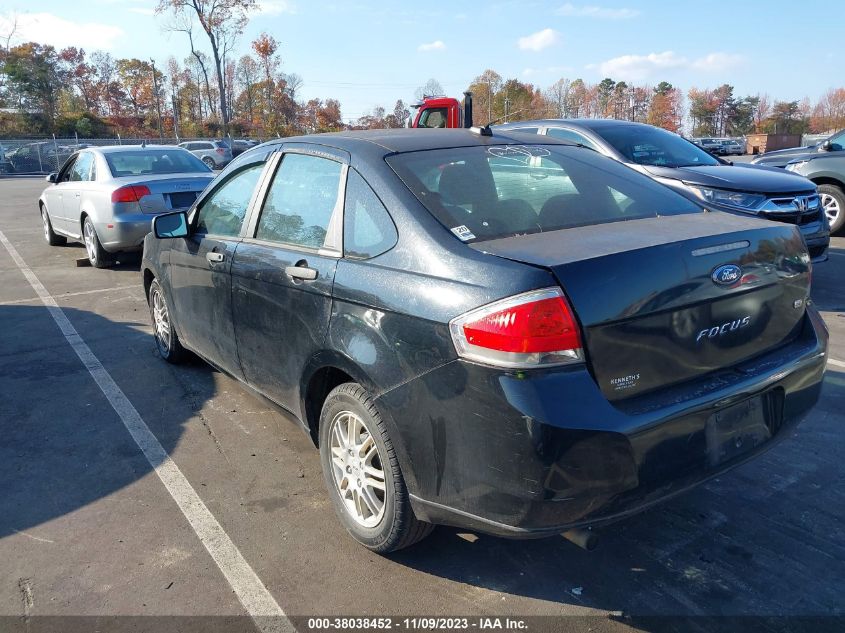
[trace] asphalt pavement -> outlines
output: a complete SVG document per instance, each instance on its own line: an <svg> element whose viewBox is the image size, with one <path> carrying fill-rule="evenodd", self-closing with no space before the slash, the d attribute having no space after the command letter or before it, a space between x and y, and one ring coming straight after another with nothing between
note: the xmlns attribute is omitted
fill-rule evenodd
<svg viewBox="0 0 845 633"><path fill-rule="evenodd" d="M232 626L266 628L244 595L254 588L301 630L310 630L308 616L553 616L541 621L556 630L601 631L657 630L662 616L695 616L686 630L722 630L738 616L767 616L765 631L797 630L798 620L782 621L780 616L806 617L818 627L832 622L813 618L845 614L845 433L845 293L839 278L845 274L845 238L834 238L829 262L814 267L813 296L831 331L831 357L822 400L794 434L765 455L693 491L628 520L602 529L598 549L587 553L562 538L514 542L443 527L419 545L384 558L357 546L341 529L325 492L317 451L295 423L201 361L174 368L157 358L136 256L106 271L75 265L86 253L80 244L49 248L43 238L36 203L43 180L0 179L0 232L12 250L0 244L0 629L37 623L41 616L91 616L103 631L128 616L232 616ZM127 424L127 409L113 405L119 391L165 456L152 459ZM220 543L243 558L221 562ZM196 504L179 505L188 488L197 495ZM203 525L192 513L207 510ZM118 390L102 387L106 375ZM286 619L272 625L291 630Z"/></svg>

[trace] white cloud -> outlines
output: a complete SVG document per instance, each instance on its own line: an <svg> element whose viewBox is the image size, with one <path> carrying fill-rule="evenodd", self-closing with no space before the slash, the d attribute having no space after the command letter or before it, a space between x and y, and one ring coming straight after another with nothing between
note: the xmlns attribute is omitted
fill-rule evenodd
<svg viewBox="0 0 845 633"><path fill-rule="evenodd" d="M609 8L590 5L582 6L577 6L570 3L566 3L554 12L559 16L578 17L584 17L600 19L609 19L613 20L620 19L628 19L636 17L641 14L639 10L627 8Z"/></svg>
<svg viewBox="0 0 845 633"><path fill-rule="evenodd" d="M425 43L420 45L417 50L421 52L440 51L445 50L446 46L444 42L440 40L437 40L430 43Z"/></svg>
<svg viewBox="0 0 845 633"><path fill-rule="evenodd" d="M558 42L560 38L559 33L549 27L540 31L518 39L518 45L520 49L538 52Z"/></svg>
<svg viewBox="0 0 845 633"><path fill-rule="evenodd" d="M745 60L741 55L731 54L720 52L715 52L693 61L692 67L698 70L709 72L720 72L739 65Z"/></svg>
<svg viewBox="0 0 845 633"><path fill-rule="evenodd" d="M46 12L40 13L21 13L16 16L17 24L13 41L18 42L34 41L60 48L71 46L86 46L84 48L110 50L115 47L115 40L125 35L123 29L117 26L94 22L74 22ZM0 15L0 33L10 32L14 18L13 14Z"/></svg>
<svg viewBox="0 0 845 633"><path fill-rule="evenodd" d="M591 64L588 68L597 69L602 76L635 81L644 80L672 70L691 70L703 72L720 72L740 64L743 60L742 56L718 52L709 54L703 57L691 60L672 51L665 51L660 53L651 53L647 55L624 55L596 64Z"/></svg>
<svg viewBox="0 0 845 633"><path fill-rule="evenodd" d="M127 11L141 15L151 16L155 15L155 9L149 8L136 7L132 7L127 9Z"/></svg>
<svg viewBox="0 0 845 633"><path fill-rule="evenodd" d="M259 1L253 15L267 15L296 14L297 10L295 4L286 0L259 0Z"/></svg>

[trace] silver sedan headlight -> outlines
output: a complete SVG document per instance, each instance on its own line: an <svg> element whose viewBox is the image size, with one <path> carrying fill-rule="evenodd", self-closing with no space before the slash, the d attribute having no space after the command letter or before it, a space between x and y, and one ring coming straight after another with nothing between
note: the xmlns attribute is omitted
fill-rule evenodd
<svg viewBox="0 0 845 633"><path fill-rule="evenodd" d="M753 210L760 206L766 199L765 195L732 191L713 188L708 188L687 184L687 186L694 194L707 203L724 205L743 210Z"/></svg>

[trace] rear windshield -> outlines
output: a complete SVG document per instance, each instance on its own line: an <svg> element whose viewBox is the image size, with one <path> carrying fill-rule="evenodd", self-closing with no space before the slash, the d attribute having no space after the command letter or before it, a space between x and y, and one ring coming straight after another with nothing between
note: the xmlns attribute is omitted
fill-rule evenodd
<svg viewBox="0 0 845 633"><path fill-rule="evenodd" d="M598 127L594 130L629 161L636 164L669 167L708 166L721 165L718 160L694 144L675 134L659 128L649 126L613 125L614 126ZM720 141L713 139L703 139L702 143L719 145Z"/></svg>
<svg viewBox="0 0 845 633"><path fill-rule="evenodd" d="M512 145L508 146L480 146L404 153L387 157L387 162L426 208L445 226L464 242L471 242L560 229L660 216L702 212L702 208L663 185L589 149L554 145Z"/></svg>
<svg viewBox="0 0 845 633"><path fill-rule="evenodd" d="M206 173L211 170L200 160L184 149L171 148L166 150L144 149L116 152L108 152L104 154L113 177L132 176L146 174L168 174L198 172Z"/></svg>

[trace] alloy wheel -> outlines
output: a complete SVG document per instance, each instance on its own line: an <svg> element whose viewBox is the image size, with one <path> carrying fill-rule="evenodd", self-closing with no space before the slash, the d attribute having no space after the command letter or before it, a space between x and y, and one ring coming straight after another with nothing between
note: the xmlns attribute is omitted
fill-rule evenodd
<svg viewBox="0 0 845 633"><path fill-rule="evenodd" d="M821 202L825 213L828 219L829 225L833 226L837 220L841 211L839 203L835 197L827 193L821 193Z"/></svg>
<svg viewBox="0 0 845 633"><path fill-rule="evenodd" d="M171 341L169 315L166 302L161 292L156 287L151 293L150 301L151 299L154 332L157 344L162 355L165 356L170 352Z"/></svg>
<svg viewBox="0 0 845 633"><path fill-rule="evenodd" d="M332 472L334 481L347 512L361 526L369 528L377 526L383 518L385 510L385 474L376 442L361 418L351 411L342 411L333 418L329 431Z"/></svg>
<svg viewBox="0 0 845 633"><path fill-rule="evenodd" d="M44 235L46 240L50 243L50 224L47 215L46 211L42 207L41 213Z"/></svg>
<svg viewBox="0 0 845 633"><path fill-rule="evenodd" d="M97 259L96 246L96 234L93 225L90 221L86 221L83 230L84 242L89 258L93 264Z"/></svg>

